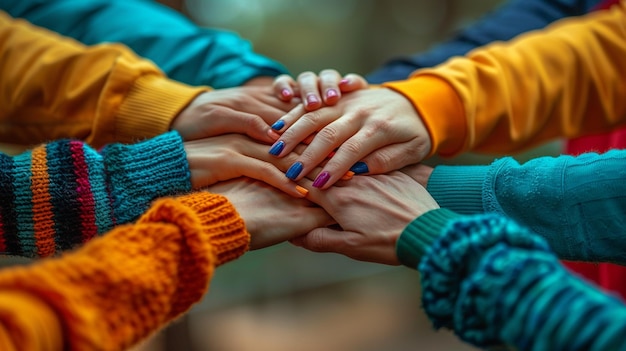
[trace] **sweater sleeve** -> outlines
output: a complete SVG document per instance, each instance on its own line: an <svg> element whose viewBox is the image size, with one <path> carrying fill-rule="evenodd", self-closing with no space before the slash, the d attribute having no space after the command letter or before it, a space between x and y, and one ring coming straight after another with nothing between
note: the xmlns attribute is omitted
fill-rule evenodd
<svg viewBox="0 0 626 351"><path fill-rule="evenodd" d="M97 152L81 141L62 140L39 146L22 154L12 157L0 154L0 253L32 257L53 255L57 252L70 249L108 231L115 225L135 221L149 206L150 202L159 197L189 191L191 187L189 171L182 140L176 132L169 132L153 139L130 145L112 144Z"/></svg>
<svg viewBox="0 0 626 351"><path fill-rule="evenodd" d="M206 85L216 88L226 88L238 86L253 78L261 76L276 76L287 71L282 65L254 51L250 42L230 31L200 27L179 13L152 0L50 0L46 1L26 0L20 1L0 0L0 7L15 17L23 18L36 25L44 27L78 40L88 45L98 44L104 42L117 42L127 45L139 55L154 61L170 78L192 85Z"/></svg>
<svg viewBox="0 0 626 351"><path fill-rule="evenodd" d="M0 272L0 344L3 350L126 350L185 312L204 295L215 268L242 255L248 248L249 236L241 219L231 204L222 196L203 192L186 195L179 198L158 200L135 224L117 227L105 236L94 240L78 250L58 258L44 260L27 267L10 268Z"/></svg>
<svg viewBox="0 0 626 351"><path fill-rule="evenodd" d="M626 184L626 150L613 150L603 154L588 153L579 156L539 157L521 165L511 157L498 160L489 166L437 166L428 181L428 190L441 206L462 213L496 212L513 219L545 238L559 258L573 261L626 263L626 242L623 234L626 229Z"/></svg>
<svg viewBox="0 0 626 351"><path fill-rule="evenodd" d="M438 237L425 243L413 253L424 253L418 267L421 273L422 305L435 327L452 329L463 340L481 348L498 347L504 345L520 350L621 350L625 347L623 336L626 331L626 307L619 299L600 291L564 269L543 239L511 220L496 214L469 216L446 214L447 209L428 211L445 214L418 218L412 224ZM404 231L399 241L420 242L414 238L424 235L424 231ZM439 220L447 216L448 220Z"/></svg>
<svg viewBox="0 0 626 351"><path fill-rule="evenodd" d="M567 17L578 16L588 13L592 8L602 2L601 0L509 0L474 23L460 31L449 40L437 45L428 51L404 57L394 58L373 72L366 76L369 82L377 84L397 80L407 79L413 71L438 65L455 56L462 56L472 50L495 41L502 41L509 40L520 34L533 30L542 29L553 22Z"/></svg>
<svg viewBox="0 0 626 351"><path fill-rule="evenodd" d="M545 30L524 34L508 43L495 43L487 47L470 52L467 57L453 59L433 69L418 70L410 80L387 83L384 85L403 94L411 100L423 119L430 133L433 147L430 154L453 155L469 150L501 154L519 151L557 137L572 137L585 134L608 131L626 123L626 62L623 58L626 54L626 4L622 2L608 10L600 11L574 19L561 20Z"/></svg>
<svg viewBox="0 0 626 351"><path fill-rule="evenodd" d="M85 140L96 148L112 142L132 142L167 132L175 116L198 94L206 89L194 88L169 80L150 62L139 58L124 46L117 44L107 44L91 47L86 47L72 40L33 26L22 20L15 20L0 11L0 89L3 93L0 97L0 140L7 143L30 145L63 138L74 138Z"/></svg>

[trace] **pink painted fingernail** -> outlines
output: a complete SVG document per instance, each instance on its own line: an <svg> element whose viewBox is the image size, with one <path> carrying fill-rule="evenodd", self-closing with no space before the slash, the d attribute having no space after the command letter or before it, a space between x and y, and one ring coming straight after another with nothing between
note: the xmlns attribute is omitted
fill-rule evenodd
<svg viewBox="0 0 626 351"><path fill-rule="evenodd" d="M341 80L340 79L339 85L346 85L350 83L350 79L346 78L345 78Z"/></svg>
<svg viewBox="0 0 626 351"><path fill-rule="evenodd" d="M306 97L306 101L307 105L312 105L317 104L320 102L316 95L312 94L310 94Z"/></svg>
<svg viewBox="0 0 626 351"><path fill-rule="evenodd" d="M330 179L330 175L329 172L325 171L318 175L312 185L313 187L320 188L324 186L328 181Z"/></svg>
<svg viewBox="0 0 626 351"><path fill-rule="evenodd" d="M327 99L338 97L339 95L336 89L331 89L333 88L326 90L326 95Z"/></svg>
<svg viewBox="0 0 626 351"><path fill-rule="evenodd" d="M287 100L292 98L293 97L292 93L289 89L285 88L281 91L281 93L282 97Z"/></svg>

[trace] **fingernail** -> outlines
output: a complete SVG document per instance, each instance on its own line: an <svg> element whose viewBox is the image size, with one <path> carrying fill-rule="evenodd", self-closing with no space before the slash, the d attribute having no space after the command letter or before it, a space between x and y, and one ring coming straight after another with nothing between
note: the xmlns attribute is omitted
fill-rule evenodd
<svg viewBox="0 0 626 351"><path fill-rule="evenodd" d="M283 128L285 124L283 120L278 120L270 127L274 130L279 130Z"/></svg>
<svg viewBox="0 0 626 351"><path fill-rule="evenodd" d="M355 174L353 171L349 171L345 173L344 176L342 176L341 180L348 180L352 179Z"/></svg>
<svg viewBox="0 0 626 351"><path fill-rule="evenodd" d="M296 162L288 169L285 175L290 179L293 180L298 177L298 176L301 172L303 168L303 166L302 162Z"/></svg>
<svg viewBox="0 0 626 351"><path fill-rule="evenodd" d="M309 191L305 188L301 186L297 185L296 186L295 188L296 190L297 191L304 196L306 196L307 195Z"/></svg>
<svg viewBox="0 0 626 351"><path fill-rule="evenodd" d="M277 140L280 138L280 134L277 133L273 130L271 129L267 131L267 135L271 138L276 141Z"/></svg>
<svg viewBox="0 0 626 351"><path fill-rule="evenodd" d="M309 94L306 99L307 106L308 105L310 105L319 103L319 101L316 95L312 94Z"/></svg>
<svg viewBox="0 0 626 351"><path fill-rule="evenodd" d="M327 98L331 98L338 97L338 93L337 90L331 88L326 91L326 96Z"/></svg>
<svg viewBox="0 0 626 351"><path fill-rule="evenodd" d="M292 96L292 94L290 90L286 88L281 91L281 93L282 97L286 99L290 99Z"/></svg>
<svg viewBox="0 0 626 351"><path fill-rule="evenodd" d="M350 171L352 171L356 174L362 174L370 172L366 163L360 161L360 162L355 163L350 169Z"/></svg>
<svg viewBox="0 0 626 351"><path fill-rule="evenodd" d="M269 153L275 156L277 156L281 153L283 149L285 144L284 141L277 141L279 142L274 143L271 148L270 147Z"/></svg>
<svg viewBox="0 0 626 351"><path fill-rule="evenodd" d="M330 176L329 172L325 171L321 173L320 173L315 180L312 185L313 187L320 188L326 184L330 178Z"/></svg>
<svg viewBox="0 0 626 351"><path fill-rule="evenodd" d="M327 157L328 159L332 158L335 154L335 151L332 151Z"/></svg>
<svg viewBox="0 0 626 351"><path fill-rule="evenodd" d="M345 79L340 80L339 85L346 85L351 81L347 78L343 78Z"/></svg>

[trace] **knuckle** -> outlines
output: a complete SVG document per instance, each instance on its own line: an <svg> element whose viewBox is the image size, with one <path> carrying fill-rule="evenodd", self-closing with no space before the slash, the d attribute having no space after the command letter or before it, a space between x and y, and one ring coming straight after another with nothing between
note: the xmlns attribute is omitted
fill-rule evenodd
<svg viewBox="0 0 626 351"><path fill-rule="evenodd" d="M362 149L362 144L359 140L350 140L346 141L341 147L342 151L344 151L352 155L356 155L359 154L361 149Z"/></svg>
<svg viewBox="0 0 626 351"><path fill-rule="evenodd" d="M331 126L326 126L326 127L319 131L316 136L315 138L320 140L321 141L326 144L330 144L334 145L337 141L339 134L338 130L335 127Z"/></svg>

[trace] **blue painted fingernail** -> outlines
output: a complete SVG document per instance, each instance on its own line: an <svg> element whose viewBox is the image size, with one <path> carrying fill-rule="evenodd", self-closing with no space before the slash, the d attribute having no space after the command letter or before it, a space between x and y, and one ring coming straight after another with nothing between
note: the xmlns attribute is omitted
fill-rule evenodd
<svg viewBox="0 0 626 351"><path fill-rule="evenodd" d="M269 151L270 154L276 156L278 156L282 151L285 145L284 141L281 140L273 144Z"/></svg>
<svg viewBox="0 0 626 351"><path fill-rule="evenodd" d="M277 131L283 128L285 124L283 120L278 120L270 127L274 130L278 130Z"/></svg>
<svg viewBox="0 0 626 351"><path fill-rule="evenodd" d="M362 174L370 172L366 163L361 161L356 163L350 168L350 171L354 172L356 174Z"/></svg>
<svg viewBox="0 0 626 351"><path fill-rule="evenodd" d="M327 183L330 178L330 173L326 171L325 171L321 173L320 173L315 180L312 185L313 187L320 188L324 186Z"/></svg>
<svg viewBox="0 0 626 351"><path fill-rule="evenodd" d="M293 180L298 177L298 176L301 172L303 168L303 166L302 162L296 162L287 170L286 175L289 179Z"/></svg>

